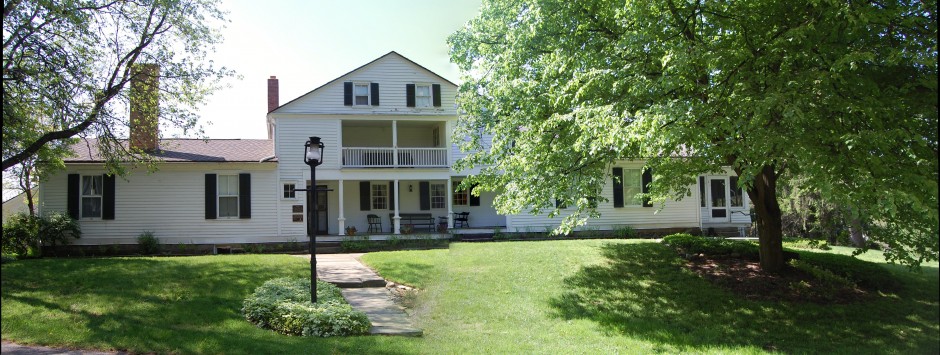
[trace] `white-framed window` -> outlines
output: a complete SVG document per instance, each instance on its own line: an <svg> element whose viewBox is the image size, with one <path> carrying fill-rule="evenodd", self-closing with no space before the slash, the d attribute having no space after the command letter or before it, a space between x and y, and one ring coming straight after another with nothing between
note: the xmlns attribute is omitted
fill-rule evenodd
<svg viewBox="0 0 940 355"><path fill-rule="evenodd" d="M446 188L445 184L430 184L430 200L432 209L437 209L446 208Z"/></svg>
<svg viewBox="0 0 940 355"><path fill-rule="evenodd" d="M388 209L388 185L384 184L371 184L371 197L372 209Z"/></svg>
<svg viewBox="0 0 940 355"><path fill-rule="evenodd" d="M296 198L296 184L294 183L283 183L283 198L288 199L292 199Z"/></svg>
<svg viewBox="0 0 940 355"><path fill-rule="evenodd" d="M239 217L239 175L218 175L217 193L218 203L218 215L220 218L229 217Z"/></svg>
<svg viewBox="0 0 940 355"><path fill-rule="evenodd" d="M456 190L453 195L453 205L458 206L465 206L469 204L469 191L464 189ZM460 182L455 182L458 186Z"/></svg>
<svg viewBox="0 0 940 355"><path fill-rule="evenodd" d="M642 205L642 198L637 197L637 194L642 193L642 169L623 169L623 184L624 204L628 206L637 206Z"/></svg>
<svg viewBox="0 0 940 355"><path fill-rule="evenodd" d="M103 192L103 175L94 175L92 176L82 176L81 205L81 218L102 218Z"/></svg>
<svg viewBox="0 0 940 355"><path fill-rule="evenodd" d="M432 107L432 86L429 84L416 84L415 89L415 107Z"/></svg>
<svg viewBox="0 0 940 355"><path fill-rule="evenodd" d="M361 106L370 104L370 94L369 83L354 83L353 88L353 102L355 106Z"/></svg>

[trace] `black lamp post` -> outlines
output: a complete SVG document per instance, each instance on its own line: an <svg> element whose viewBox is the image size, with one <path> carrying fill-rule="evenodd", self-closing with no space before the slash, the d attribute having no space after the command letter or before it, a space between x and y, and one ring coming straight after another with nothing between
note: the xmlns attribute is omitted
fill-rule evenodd
<svg viewBox="0 0 940 355"><path fill-rule="evenodd" d="M308 216L307 230L309 239L310 263L311 281L311 302L315 304L317 301L316 286L316 247L315 242L316 232L318 227L316 218L317 212L317 203L316 188L317 184L316 177L316 167L322 163L324 146L320 137L310 137L305 144L304 163L310 166L311 176L311 186L306 189L307 194Z"/></svg>

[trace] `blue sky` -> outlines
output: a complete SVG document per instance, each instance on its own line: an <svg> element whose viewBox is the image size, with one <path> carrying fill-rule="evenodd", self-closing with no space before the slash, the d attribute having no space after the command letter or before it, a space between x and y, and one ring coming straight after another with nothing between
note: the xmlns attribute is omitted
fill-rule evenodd
<svg viewBox="0 0 940 355"><path fill-rule="evenodd" d="M279 78L281 104L285 103L341 75L391 51L395 51L454 82L459 82L459 71L449 60L446 38L476 15L480 4L479 0L348 1L226 0L220 5L227 11L230 22L223 31L224 43L218 47L212 59L218 64L233 69L241 76L241 80L229 80L230 87L214 93L204 108L199 111L208 138L266 138L265 118L266 110L266 79L273 74Z"/></svg>

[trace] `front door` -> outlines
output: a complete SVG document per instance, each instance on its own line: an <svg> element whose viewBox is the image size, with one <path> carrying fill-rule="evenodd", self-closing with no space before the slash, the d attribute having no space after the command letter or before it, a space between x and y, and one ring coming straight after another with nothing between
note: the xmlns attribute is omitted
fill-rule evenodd
<svg viewBox="0 0 940 355"><path fill-rule="evenodd" d="M708 187L710 215L712 222L730 222L730 216L728 208L728 177L712 177L708 179L709 183Z"/></svg>
<svg viewBox="0 0 940 355"><path fill-rule="evenodd" d="M328 186L324 185L317 185L317 214L316 218L317 222L317 235L324 235L328 234L329 221L328 218L328 195L326 190Z"/></svg>

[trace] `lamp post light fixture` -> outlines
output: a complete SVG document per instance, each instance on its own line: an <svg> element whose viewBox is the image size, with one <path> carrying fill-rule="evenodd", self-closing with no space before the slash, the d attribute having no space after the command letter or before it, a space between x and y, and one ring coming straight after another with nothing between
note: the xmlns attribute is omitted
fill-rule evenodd
<svg viewBox="0 0 940 355"><path fill-rule="evenodd" d="M316 189L317 185L316 174L316 167L322 164L324 145L321 141L321 137L310 137L305 144L304 163L310 166L311 178L311 184L309 188L305 189L307 193L308 214L307 229L309 240L311 283L311 301L314 305L317 301L316 286L316 244L315 240L318 226L316 217L317 215L317 200Z"/></svg>

